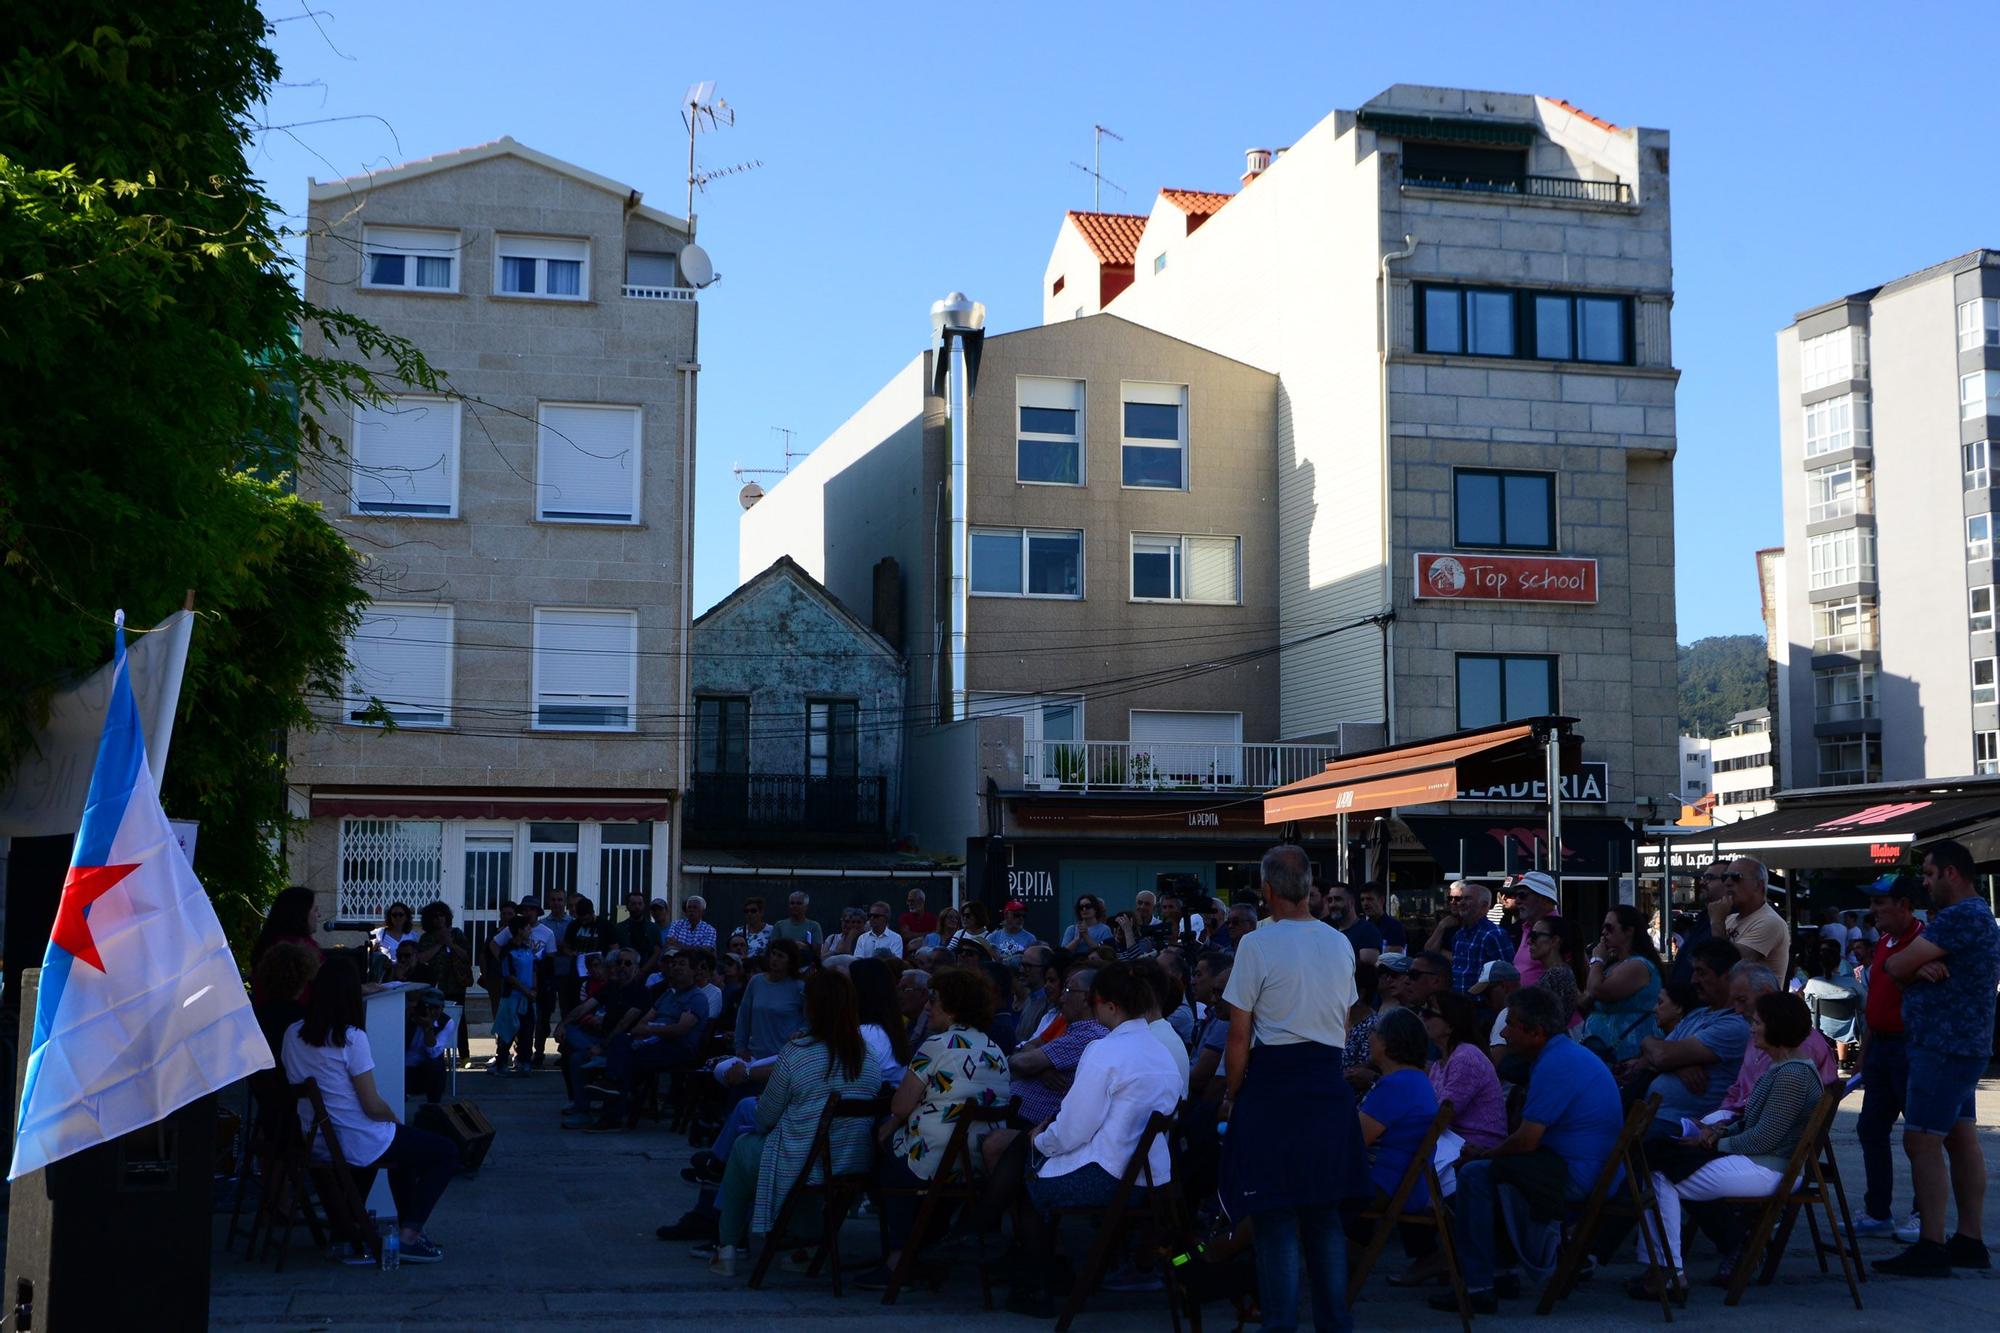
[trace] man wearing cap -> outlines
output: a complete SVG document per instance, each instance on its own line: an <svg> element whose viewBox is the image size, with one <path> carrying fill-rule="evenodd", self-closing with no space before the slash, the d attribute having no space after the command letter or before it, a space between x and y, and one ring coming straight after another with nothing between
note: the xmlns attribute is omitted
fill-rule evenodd
<svg viewBox="0 0 2000 1333"><path fill-rule="evenodd" d="M987 941L997 960L1005 962L1016 957L1024 950L1038 941L1025 927L1027 908L1025 903L1019 900L1010 900L1003 907L1003 927L988 933Z"/></svg>
<svg viewBox="0 0 2000 1333"><path fill-rule="evenodd" d="M1532 957L1530 934L1535 922L1554 913L1557 905L1557 889L1552 877L1543 871L1528 871L1518 876L1509 887L1507 892L1515 898L1520 941L1513 957L1513 967L1518 974L1521 985L1535 985L1547 969Z"/></svg>
<svg viewBox="0 0 2000 1333"><path fill-rule="evenodd" d="M412 1093L421 1092L428 1104L440 1103L446 1083L446 1058L456 1046L458 1021L447 1015L443 1007L446 998L441 990L427 988L415 994L416 1019L411 1025L411 1035L406 1054L406 1083Z"/></svg>
<svg viewBox="0 0 2000 1333"><path fill-rule="evenodd" d="M1856 1136L1861 1146L1866 1182L1862 1212L1853 1221L1858 1235L1892 1235L1896 1229L1893 1207L1895 1176L1890 1133L1903 1112L1909 1074L1902 1007L1903 985L1887 968L1887 962L1921 935L1925 925L1913 912L1913 879L1889 873L1870 886L1870 901L1879 935L1868 970L1861 1061L1862 1107L1856 1123Z"/></svg>
<svg viewBox="0 0 2000 1333"><path fill-rule="evenodd" d="M1488 1038L1489 1053L1497 1063L1499 1056L1494 1052L1504 1052L1506 1043L1503 1032L1512 995L1525 984L1516 966L1504 961L1494 961L1483 965L1478 977L1468 989L1467 994L1480 999L1494 1016Z"/></svg>

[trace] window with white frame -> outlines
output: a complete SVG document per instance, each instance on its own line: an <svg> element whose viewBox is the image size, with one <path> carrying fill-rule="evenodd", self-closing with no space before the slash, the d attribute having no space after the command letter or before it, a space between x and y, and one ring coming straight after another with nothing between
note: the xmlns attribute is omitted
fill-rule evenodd
<svg viewBox="0 0 2000 1333"><path fill-rule="evenodd" d="M2000 416L2000 370L1983 370L1961 376L1961 393L1962 419L1973 420L1989 416Z"/></svg>
<svg viewBox="0 0 2000 1333"><path fill-rule="evenodd" d="M1993 552L1993 514L1987 513L1967 517L1965 521L1966 545L1966 557L1969 562L1991 559Z"/></svg>
<svg viewBox="0 0 2000 1333"><path fill-rule="evenodd" d="M568 822L531 822L528 827L528 845L531 891L538 900L545 903L555 894L573 899L577 889L582 825Z"/></svg>
<svg viewBox="0 0 2000 1333"><path fill-rule="evenodd" d="M588 296L589 245L582 239L499 234L495 239L495 293L506 295L581 300Z"/></svg>
<svg viewBox="0 0 2000 1333"><path fill-rule="evenodd" d="M1127 487L1175 489L1187 488L1187 387L1182 385L1127 383L1122 386L1122 484Z"/></svg>
<svg viewBox="0 0 2000 1333"><path fill-rule="evenodd" d="M1995 588L1990 584L1971 587L1968 592L1969 617L1968 622L1969 633L1992 632L1995 628Z"/></svg>
<svg viewBox="0 0 2000 1333"><path fill-rule="evenodd" d="M1842 601L1817 604L1813 607L1813 649L1816 654L1834 654L1876 649L1878 645L1876 638L1876 608L1874 598L1858 598Z"/></svg>
<svg viewBox="0 0 2000 1333"><path fill-rule="evenodd" d="M456 231L367 226L363 230L362 287L429 292L457 292L459 235Z"/></svg>
<svg viewBox="0 0 2000 1333"><path fill-rule="evenodd" d="M1976 731L1974 737L1974 773L1980 775L2000 774L2000 731Z"/></svg>
<svg viewBox="0 0 2000 1333"><path fill-rule="evenodd" d="M1866 512L1866 472L1851 460L1808 472L1808 522L1815 523L1853 515L1858 512Z"/></svg>
<svg viewBox="0 0 2000 1333"><path fill-rule="evenodd" d="M858 767L858 704L852 700L810 700L807 705L807 776L854 777Z"/></svg>
<svg viewBox="0 0 2000 1333"><path fill-rule="evenodd" d="M339 830L339 862L335 911L340 918L380 921L391 903L422 904L441 899L444 881L444 823L440 821L368 819L342 819Z"/></svg>
<svg viewBox="0 0 2000 1333"><path fill-rule="evenodd" d="M1802 389L1808 391L1859 378L1865 373L1866 351L1866 334L1858 327L1849 327L1802 341L1800 347Z"/></svg>
<svg viewBox="0 0 2000 1333"><path fill-rule="evenodd" d="M1984 297L1961 303L1957 309L1958 345L1961 351L1977 349L1984 346L2000 346L2000 298Z"/></svg>
<svg viewBox="0 0 2000 1333"><path fill-rule="evenodd" d="M456 511L460 446L460 405L457 400L430 396L393 396L379 404L358 404L353 408L349 458L350 505L352 513L417 517L453 517Z"/></svg>
<svg viewBox="0 0 2000 1333"><path fill-rule="evenodd" d="M1962 446L1963 488L1968 491L1989 489L1991 475L1990 466L1990 441L1982 440L1968 443Z"/></svg>
<svg viewBox="0 0 2000 1333"><path fill-rule="evenodd" d="M1136 601L1172 601L1232 605L1240 603L1239 538L1226 537L1160 534L1132 534L1130 598Z"/></svg>
<svg viewBox="0 0 2000 1333"><path fill-rule="evenodd" d="M1083 535L1081 531L1049 531L1026 529L974 529L970 535L970 593L977 595L1080 599L1083 595Z"/></svg>
<svg viewBox="0 0 2000 1333"><path fill-rule="evenodd" d="M1865 409L1865 401L1854 394L1845 394L1805 407L1804 413L1806 457L1813 457L1866 443L1866 432L1856 416Z"/></svg>
<svg viewBox="0 0 2000 1333"><path fill-rule="evenodd" d="M533 671L534 729L543 730L635 731L638 619L635 611L570 608L536 608L533 613Z"/></svg>
<svg viewBox="0 0 2000 1333"><path fill-rule="evenodd" d="M1972 660L1972 681L1971 700L1974 705L2000 703L2000 676L1996 676L1996 658L1986 657Z"/></svg>
<svg viewBox="0 0 2000 1333"><path fill-rule="evenodd" d="M1083 427L1084 385L1082 381L1036 377L1017 378L1017 482L1029 484L1079 485L1083 483Z"/></svg>
<svg viewBox="0 0 2000 1333"><path fill-rule="evenodd" d="M453 608L443 604L378 602L369 605L348 643L349 670L342 707L342 720L355 725L378 725L385 719L402 728L447 727L452 721Z"/></svg>
<svg viewBox="0 0 2000 1333"><path fill-rule="evenodd" d="M639 408L588 404L542 403L538 407L537 518L545 521L632 523L638 520L642 469L642 414Z"/></svg>
<svg viewBox="0 0 2000 1333"><path fill-rule="evenodd" d="M1874 535L1871 530L1855 528L1808 537L1809 571L1809 591L1851 583L1875 581L1875 552Z"/></svg>

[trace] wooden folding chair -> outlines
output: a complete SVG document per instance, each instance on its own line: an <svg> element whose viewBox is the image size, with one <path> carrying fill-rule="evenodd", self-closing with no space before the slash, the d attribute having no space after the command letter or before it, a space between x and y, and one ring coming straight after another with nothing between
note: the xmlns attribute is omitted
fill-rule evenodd
<svg viewBox="0 0 2000 1333"><path fill-rule="evenodd" d="M1358 1216L1376 1223L1371 1239L1352 1269L1346 1301L1352 1309L1370 1273L1399 1225L1412 1225L1436 1228L1465 1333L1470 1333L1472 1316L1469 1299L1456 1254L1450 1214L1445 1205L1435 1160L1437 1142L1453 1119L1454 1109L1449 1101L1442 1102L1412 1160L1384 1207L1364 1209ZM1429 1207L1414 1212L1406 1211L1409 1199L1420 1179L1428 1188Z"/></svg>
<svg viewBox="0 0 2000 1333"><path fill-rule="evenodd" d="M1020 1098L1014 1096L1006 1104L982 1107L964 1103L952 1133L929 1182L917 1189L876 1188L877 1197L916 1196L922 1200L896 1268L892 1272L882 1303L892 1306L913 1274L921 1245L931 1238L933 1229L942 1230L952 1206L969 1207L980 1201L983 1187L970 1137L974 1125L1004 1125L1018 1113ZM977 1265L983 1308L993 1310L990 1276L983 1264ZM885 1253L887 1246L885 1215L883 1225ZM943 1283L936 1281L933 1290Z"/></svg>
<svg viewBox="0 0 2000 1333"><path fill-rule="evenodd" d="M1848 1252L1854 1256L1855 1277L1858 1283L1865 1284L1868 1280L1866 1265L1860 1262L1860 1250L1832 1139L1833 1118L1829 1117L1816 1151L1820 1170L1839 1210L1839 1234L1834 1240L1843 1241ZM1766 1261L1767 1273L1774 1273L1778 1259L1787 1247L1798 1217L1804 1213L1822 1274L1831 1272L1826 1259L1829 1252L1839 1254L1837 1246L1822 1236L1811 1208L1801 1210L1788 1210ZM1836 1092L1844 1099L1846 1087L1828 1084L1828 1092ZM1760 1275L1760 1285L1769 1281L1768 1276Z"/></svg>
<svg viewBox="0 0 2000 1333"><path fill-rule="evenodd" d="M300 1137L297 1116L293 1105L286 1097L287 1084L282 1069L265 1069L247 1077L248 1115L242 1130L242 1141L230 1222L225 1235L225 1252L231 1250L240 1230L247 1236L246 1253L254 1259L256 1233L273 1201L279 1154L287 1143ZM249 1225L244 1228L242 1218L252 1176L259 1181L258 1197L252 1204Z"/></svg>
<svg viewBox="0 0 2000 1333"><path fill-rule="evenodd" d="M1569 1295L1605 1217L1632 1217L1642 1229L1650 1222L1656 1235L1664 1238L1665 1231L1650 1173L1645 1164L1640 1145L1660 1105L1659 1095L1653 1095L1632 1107L1618 1139L1579 1210L1578 1218L1563 1245L1555 1274L1543 1288L1536 1313L1546 1317L1558 1301ZM1673 1323L1673 1314L1664 1282L1658 1297L1666 1322ZM1625 1200L1613 1199L1622 1166Z"/></svg>
<svg viewBox="0 0 2000 1333"><path fill-rule="evenodd" d="M1055 1322L1055 1333L1066 1333L1135 1222L1150 1222L1162 1237L1174 1236L1180 1229L1178 1181L1181 1173L1170 1168L1170 1181L1155 1182L1150 1165L1150 1151L1155 1140L1165 1135L1173 1156L1175 1117L1154 1111L1143 1131L1108 1205L1059 1208L1052 1213L1049 1224L1056 1228L1064 1218L1078 1216L1090 1218L1096 1226L1096 1239ZM1178 1270L1170 1263L1163 1265L1162 1277L1174 1333L1180 1333L1182 1308L1186 1308L1193 1333L1200 1333L1200 1309L1183 1298ZM1133 1195L1138 1188L1146 1191L1145 1199L1135 1200Z"/></svg>
<svg viewBox="0 0 2000 1333"><path fill-rule="evenodd" d="M1844 1090L1841 1085L1828 1086L1813 1111L1772 1195L1720 1200L1756 1208L1756 1215L1737 1264L1724 1304L1737 1306L1760 1259L1764 1259L1759 1285L1771 1283L1800 1210L1804 1211L1810 1224L1821 1269L1826 1273L1825 1243L1820 1239L1811 1209L1817 1203L1825 1215L1832 1242L1856 1309L1863 1309L1857 1276L1858 1256L1844 1237L1841 1222L1834 1216L1834 1195L1820 1161L1828 1131Z"/></svg>
<svg viewBox="0 0 2000 1333"><path fill-rule="evenodd" d="M349 1241L379 1261L380 1243L369 1224L364 1199L374 1175L373 1168L358 1173L347 1164L315 1079L288 1087L264 1200L253 1222L245 1255L255 1258L259 1230L264 1232L264 1253L268 1253L275 1240L278 1253L276 1271L283 1272L293 1226L303 1219L318 1246ZM308 1103L309 1122L301 1128L295 1111L300 1100ZM312 1150L315 1139L323 1143L328 1157L324 1162L313 1161ZM316 1194L324 1214L324 1226L311 1201Z"/></svg>
<svg viewBox="0 0 2000 1333"><path fill-rule="evenodd" d="M822 1111L807 1158L796 1181L787 1192L748 1282L752 1289L760 1287L780 1249L790 1238L789 1224L798 1208L809 1198L818 1197L824 1210L822 1234L808 1269L808 1276L817 1276L823 1263L830 1263L833 1295L843 1296L839 1235L852 1201L867 1191L872 1183L872 1170L840 1173L832 1165L831 1130L838 1119L864 1119L871 1125L888 1111L889 1098L845 1099L831 1092ZM824 1172L821 1181L812 1179L816 1170Z"/></svg>

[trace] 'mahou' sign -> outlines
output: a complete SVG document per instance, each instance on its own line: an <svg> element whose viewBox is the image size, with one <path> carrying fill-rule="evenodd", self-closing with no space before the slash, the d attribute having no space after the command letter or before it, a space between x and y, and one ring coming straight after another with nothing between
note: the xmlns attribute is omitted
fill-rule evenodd
<svg viewBox="0 0 2000 1333"><path fill-rule="evenodd" d="M1581 772L1562 776L1561 790L1564 801L1583 803L1602 803L1607 800L1608 778L1608 764L1600 761L1585 761L1581 766ZM1526 802L1545 803L1547 799L1546 780L1532 780L1461 791L1457 799L1497 802Z"/></svg>
<svg viewBox="0 0 2000 1333"><path fill-rule="evenodd" d="M1474 555L1420 552L1415 555L1415 595L1420 599L1449 600L1482 600L1595 604L1598 600L1597 560L1585 558Z"/></svg>

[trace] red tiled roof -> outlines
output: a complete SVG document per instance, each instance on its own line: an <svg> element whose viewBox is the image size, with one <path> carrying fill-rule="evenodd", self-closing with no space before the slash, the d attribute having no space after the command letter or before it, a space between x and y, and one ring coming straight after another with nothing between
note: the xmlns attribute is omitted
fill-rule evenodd
<svg viewBox="0 0 2000 1333"><path fill-rule="evenodd" d="M1594 115L1563 99L1544 96L1544 100L1568 111L1586 121L1608 131L1616 131L1619 127Z"/></svg>
<svg viewBox="0 0 2000 1333"><path fill-rule="evenodd" d="M1208 191L1176 189L1162 189L1160 193L1167 201L1187 214L1204 217L1215 213L1234 196L1228 193Z"/></svg>
<svg viewBox="0 0 2000 1333"><path fill-rule="evenodd" d="M1142 215L1078 211L1072 210L1067 215L1103 264L1133 264L1147 218Z"/></svg>

